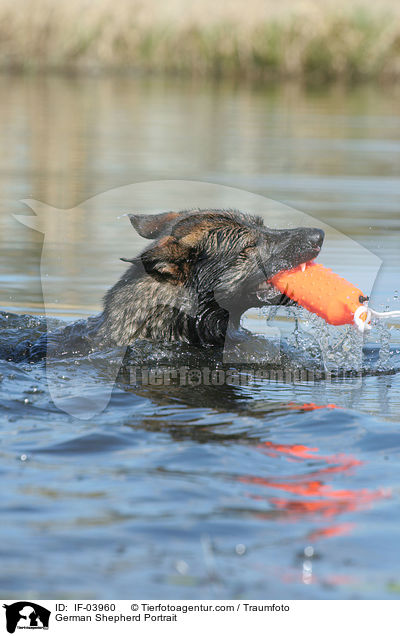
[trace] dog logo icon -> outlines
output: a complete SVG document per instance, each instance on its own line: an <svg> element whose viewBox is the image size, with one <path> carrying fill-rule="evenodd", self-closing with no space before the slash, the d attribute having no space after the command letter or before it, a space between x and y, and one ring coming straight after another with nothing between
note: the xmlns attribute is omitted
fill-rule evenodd
<svg viewBox="0 0 400 636"><path fill-rule="evenodd" d="M6 611L6 626L9 633L13 634L17 628L20 629L48 629L49 619L51 612L45 608L37 604L30 601L20 601L9 605L5 604L3 606Z"/></svg>

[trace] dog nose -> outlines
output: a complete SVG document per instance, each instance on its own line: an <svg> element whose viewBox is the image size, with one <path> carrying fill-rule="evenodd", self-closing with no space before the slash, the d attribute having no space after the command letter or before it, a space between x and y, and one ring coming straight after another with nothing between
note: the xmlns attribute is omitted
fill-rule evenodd
<svg viewBox="0 0 400 636"><path fill-rule="evenodd" d="M324 231L318 228L311 228L309 236L309 240L312 246L315 247L321 247L324 239L325 234Z"/></svg>

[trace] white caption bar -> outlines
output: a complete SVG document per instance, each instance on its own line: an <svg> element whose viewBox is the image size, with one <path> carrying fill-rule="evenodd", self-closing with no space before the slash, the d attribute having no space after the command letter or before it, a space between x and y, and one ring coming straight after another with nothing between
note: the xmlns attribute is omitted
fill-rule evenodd
<svg viewBox="0 0 400 636"><path fill-rule="evenodd" d="M204 633L208 630L215 632L222 630L255 634L306 634L310 636L326 636L352 632L366 634L391 633L398 620L400 601L260 601L250 600L156 601L120 600L112 601L58 600L23 601L5 600L1 602L3 614L2 619L3 634L9 633L21 636L48 634L70 634L72 629L74 635L130 634L171 634L175 636Z"/></svg>

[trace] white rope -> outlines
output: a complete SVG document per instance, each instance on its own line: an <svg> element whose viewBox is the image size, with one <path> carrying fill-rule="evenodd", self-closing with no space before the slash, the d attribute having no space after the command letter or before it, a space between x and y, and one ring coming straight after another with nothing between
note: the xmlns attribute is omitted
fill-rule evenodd
<svg viewBox="0 0 400 636"><path fill-rule="evenodd" d="M393 311L379 312L369 308L369 312L374 316L375 316L379 318L400 318L400 310Z"/></svg>
<svg viewBox="0 0 400 636"><path fill-rule="evenodd" d="M354 322L357 327L361 333L371 329L371 316L381 319L392 318L400 318L400 310L393 311L379 312L374 310L366 305L360 305L357 309L354 314Z"/></svg>
<svg viewBox="0 0 400 636"><path fill-rule="evenodd" d="M354 322L357 327L361 333L367 330L371 330L371 323L370 325L371 317L371 311L368 307L364 305L360 305L357 309L354 314ZM365 321L361 316L364 314L366 314Z"/></svg>

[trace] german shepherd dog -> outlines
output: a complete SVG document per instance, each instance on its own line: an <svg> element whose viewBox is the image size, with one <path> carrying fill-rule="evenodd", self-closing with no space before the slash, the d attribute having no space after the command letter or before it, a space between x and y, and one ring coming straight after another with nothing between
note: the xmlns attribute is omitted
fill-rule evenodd
<svg viewBox="0 0 400 636"><path fill-rule="evenodd" d="M139 234L152 242L138 257L121 259L130 262L130 266L120 279L105 295L103 312L99 315L73 324L42 337L35 343L24 347L21 358L37 360L45 356L48 348L54 356L68 352L83 354L91 349L106 345L130 345L137 339L157 341L178 341L199 346L223 346L228 332L240 334L240 318L247 309L264 305L290 304L289 298L275 290L267 281L279 271L290 269L316 257L323 243L324 231L315 228L273 229L265 227L260 217L247 215L236 210L189 210L152 215L129 215L130 222Z"/></svg>

